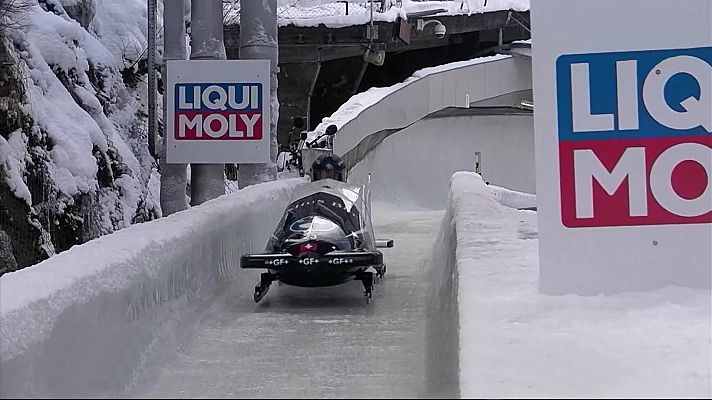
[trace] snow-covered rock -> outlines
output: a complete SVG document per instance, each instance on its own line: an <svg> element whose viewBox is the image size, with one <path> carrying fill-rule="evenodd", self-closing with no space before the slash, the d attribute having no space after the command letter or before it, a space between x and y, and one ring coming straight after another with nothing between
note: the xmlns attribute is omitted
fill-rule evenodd
<svg viewBox="0 0 712 400"><path fill-rule="evenodd" d="M70 17L80 23L81 27L88 28L94 18L96 10L96 0L61 0L64 9Z"/></svg>
<svg viewBox="0 0 712 400"><path fill-rule="evenodd" d="M146 67L146 2L142 0L36 0L24 15L22 27L8 30L1 50L11 62L0 65L5 75L0 81L0 100L3 92L11 93L0 105L0 110L19 115L0 134L0 195L9 207L0 207L0 228L8 236L20 268L87 240L161 215L159 204L159 183L157 167L147 148ZM0 273L7 272L6 266L0 266ZM19 253L29 253L26 257L17 257ZM15 199L22 201L14 206Z"/></svg>

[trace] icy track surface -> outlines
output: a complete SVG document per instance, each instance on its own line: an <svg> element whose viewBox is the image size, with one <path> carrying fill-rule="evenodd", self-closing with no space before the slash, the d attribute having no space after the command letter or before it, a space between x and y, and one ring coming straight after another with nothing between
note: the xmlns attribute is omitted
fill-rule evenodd
<svg viewBox="0 0 712 400"><path fill-rule="evenodd" d="M255 304L252 299L253 289L259 278L260 271L245 270L238 281L211 306L203 316L191 339L162 370L153 372L157 375L146 379L152 384L135 393L135 397L225 397L248 398L420 397L427 396L425 346L425 307L427 284L425 277L425 262L429 260L444 211L408 211L385 209L375 203L374 217L376 236L395 239L396 247L383 250L388 270L384 281L376 286L371 304L366 305L361 283L356 281L329 288L298 288L274 284L261 303Z"/></svg>

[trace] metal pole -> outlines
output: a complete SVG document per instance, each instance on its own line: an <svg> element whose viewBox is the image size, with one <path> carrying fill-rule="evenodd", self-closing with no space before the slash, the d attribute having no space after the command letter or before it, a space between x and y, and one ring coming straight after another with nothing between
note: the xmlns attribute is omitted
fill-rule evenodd
<svg viewBox="0 0 712 400"><path fill-rule="evenodd" d="M191 4L191 35L192 39L191 54L191 60L222 60L226 59L223 36L223 15L222 0L193 0ZM191 164L191 205L197 205L225 194L224 164ZM253 3L249 1L245 3Z"/></svg>
<svg viewBox="0 0 712 400"><path fill-rule="evenodd" d="M238 182L239 188L263 182L277 180L277 171L276 160L278 152L277 141L277 125L279 114L279 104L277 96L278 80L277 76L279 71L278 62L277 0L270 0L256 1L241 1L240 32L240 59L261 59L270 61L271 94L270 111L271 115L270 126L270 164L240 164Z"/></svg>
<svg viewBox="0 0 712 400"><path fill-rule="evenodd" d="M160 162L161 168L161 186L160 197L161 209L164 216L187 209L188 205L186 198L187 176L187 164L166 164L166 145L168 134L173 136L174 132L164 131ZM172 60L186 60L184 0L164 0L164 62L162 70L163 83L167 85L167 61ZM166 122L166 111L167 99L163 96L163 117ZM163 123L166 130L167 124Z"/></svg>
<svg viewBox="0 0 712 400"><path fill-rule="evenodd" d="M370 32L369 37L371 41L371 44L373 44L374 36L374 23L373 19L374 5L374 0L371 0L370 13Z"/></svg>
<svg viewBox="0 0 712 400"><path fill-rule="evenodd" d="M359 87L365 73L369 63L364 57L364 60L358 76L356 80L352 89L351 94L352 96L357 93Z"/></svg>
<svg viewBox="0 0 712 400"><path fill-rule="evenodd" d="M373 30L373 20L374 4L374 0L371 0L370 11L370 22L371 30Z"/></svg>
<svg viewBox="0 0 712 400"><path fill-rule="evenodd" d="M156 107L156 71L155 67L156 45L156 22L157 7L156 0L148 0L148 52L147 57L148 63L148 145L149 153L154 159L158 158L156 151L156 134L157 130Z"/></svg>
<svg viewBox="0 0 712 400"><path fill-rule="evenodd" d="M311 100L315 86L317 82L321 68L321 64L319 61L317 64L316 70L313 77L311 82L310 87L308 94L307 101L306 130L309 131L311 130Z"/></svg>

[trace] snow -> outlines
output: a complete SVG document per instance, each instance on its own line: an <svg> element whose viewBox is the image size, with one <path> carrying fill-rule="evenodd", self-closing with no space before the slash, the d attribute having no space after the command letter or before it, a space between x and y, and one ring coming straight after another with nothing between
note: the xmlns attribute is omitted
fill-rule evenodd
<svg viewBox="0 0 712 400"><path fill-rule="evenodd" d="M248 208L255 203L277 201L281 192L289 192L304 180L298 179L285 179L265 184L252 186L229 196L222 196L205 206L194 207L189 210L162 219L139 225L85 243L29 268L1 276L0 305L3 315L28 306L33 302L51 297L55 293L71 288L80 279L90 275L97 275L114 264L122 264L129 260L146 256L146 248L155 243L164 243L176 242L182 237L197 237L196 227L205 225L203 221L208 218L221 218L234 213L235 208ZM151 267L145 263L136 267ZM171 230L161 231L170 225ZM259 213L261 209L254 212Z"/></svg>
<svg viewBox="0 0 712 400"><path fill-rule="evenodd" d="M26 111L49 136L53 144L51 152L50 174L60 190L67 195L85 193L96 186L97 163L93 153L94 145L104 152L108 150L108 139L117 147L123 159L134 172L140 169L136 158L116 134L112 122L107 119L86 73L89 69L90 59L97 64L111 62L113 57L101 44L75 21L43 10L38 6L34 6L29 17L30 22L25 40L29 53L25 60L30 75L29 102ZM58 69L69 75L70 71L78 75L74 93L83 104L77 104L52 68Z"/></svg>
<svg viewBox="0 0 712 400"><path fill-rule="evenodd" d="M82 227L83 234L93 237L129 226L135 220L144 220L160 214L159 197L159 177L154 159L148 154L145 133L146 81L138 81L134 87L126 86L121 71L127 67L137 68L135 64L142 53L146 42L146 1L134 0L119 2L99 0L96 9L87 1L54 0L36 4L27 12L25 28L11 31L11 38L18 50L17 75L24 76L26 98L20 108L33 125L20 135L30 135L42 144L31 150L44 165L25 165L24 158L29 156L29 149L13 153L15 159L7 162L20 167L13 179L16 195L33 205L17 177L27 173L27 169L45 168L50 179L44 179L45 189L58 199L51 205L58 213L78 201L92 203L93 211L89 223ZM96 12L87 30L65 12L63 5L81 7L73 11L81 15L84 10L90 18ZM106 172L100 188L97 177L100 166L106 166ZM34 199L39 202L47 199Z"/></svg>
<svg viewBox="0 0 712 400"><path fill-rule="evenodd" d="M25 201L29 207L32 205L32 201L31 194L22 176L22 172L25 168L24 151L26 145L23 134L19 131L11 132L8 141L0 135L0 174L15 196Z"/></svg>
<svg viewBox="0 0 712 400"><path fill-rule="evenodd" d="M446 235L446 241L455 241L458 279L460 389L462 397L710 397L712 390L711 296L708 290L672 286L649 292L634 292L610 296L543 296L537 290L538 269L536 212L512 210L498 203L489 187L474 173L461 172L453 175L449 205L455 229L454 235Z"/></svg>
<svg viewBox="0 0 712 400"><path fill-rule="evenodd" d="M89 65L85 48L90 47L92 56L101 58L107 56L108 52L96 50L101 46L87 46L87 43L95 41L77 22L46 12L36 4L30 14L26 40L29 56L26 60L30 78L29 96L30 104L27 111L44 131L48 134L54 145L50 153L52 159L50 172L61 191L68 195L72 195L88 191L96 185L97 163L92 153L93 145L105 152L108 148L107 140L94 120L82 108L78 106L50 66L60 69L66 73L70 71L88 71ZM87 77L81 84L91 87ZM95 102L89 106L98 106Z"/></svg>
<svg viewBox="0 0 712 400"><path fill-rule="evenodd" d="M30 102L25 111L31 115L41 129L48 134L54 145L51 151L50 173L58 187L64 194L71 195L87 191L96 185L97 164L91 150L95 144L105 150L108 146L105 138L96 124L86 112L79 107L51 69L40 50L34 43L47 42L46 38L30 36L29 50L31 59L27 63L31 80L28 95ZM55 57L58 52L54 51L49 54ZM53 48L52 44L44 47Z"/></svg>
<svg viewBox="0 0 712 400"><path fill-rule="evenodd" d="M178 336L190 333L183 323L207 302L211 301L235 275L240 254L255 249L263 249L269 235L279 219L292 191L303 179L286 179L253 186L158 220L136 225L74 247L39 264L0 277L0 352L3 373L0 391L3 397L61 397L105 395L124 390L147 360L160 359L161 349Z"/></svg>
<svg viewBox="0 0 712 400"><path fill-rule="evenodd" d="M346 16L346 4L332 0L279 0L277 13L279 26L293 25L303 27L314 27L322 24L327 27L334 28L355 25L362 25L370 22L371 11L369 2L365 1L357 2L349 0L348 11ZM394 5L384 12L379 12L380 3L374 3L373 20L377 22L393 22L398 18L406 19L409 14L426 11L444 10L431 16L468 15L506 10L528 11L530 6L530 0L479 0L425 1L402 0L400 6ZM225 20L229 23L239 23L239 8L234 9L227 7Z"/></svg>
<svg viewBox="0 0 712 400"><path fill-rule="evenodd" d="M543 296L537 290L538 269L536 212L511 209L536 206L536 196L486 184L476 174L463 172L453 175L449 203L433 263L436 288L429 346L454 345L460 357L432 357L444 379L455 379L448 370L456 360L461 397L664 397L712 397L711 291L678 287L608 296ZM150 364L150 360L173 335L189 334L183 323L187 314L200 315L190 307L210 302L225 285L241 253L261 247L298 180L282 180L249 188L161 220L135 226L73 248L38 265L0 277L0 345L3 366L2 395L46 396L89 395L120 391ZM130 130L138 104L123 104L107 115L97 97L100 93L89 84L86 73L91 64L120 68L137 57L145 43L145 1L99 1L91 33L63 17L34 8L25 40L30 99L27 111L52 140L51 174L64 194L74 194L95 188L97 167L91 148L115 146L134 175L126 174L115 180L124 197L109 194L101 200L132 210L146 185L154 202L158 199L158 174L140 167L145 163L122 133ZM341 127L364 110L400 88L430 74L509 56L494 56L420 70L405 82L386 88L374 88L352 98L310 133L311 140L331 124ZM418 2L403 0L403 8L375 14L376 19L392 21L400 15L433 8L446 8L448 14L529 8L529 0L490 0L484 9L482 0L459 2ZM13 193L31 205L32 199L23 178L26 136L14 131L7 141L0 136L0 170ZM383 168L375 171L400 198L396 208L422 197L443 195L398 175L409 171ZM321 7L322 15L308 20L295 13L279 23L340 25L364 22L365 11L352 4L355 16L328 16L332 6ZM394 234L431 231L411 214L393 214L382 208L379 223ZM312 324L348 330L349 319L316 311ZM77 84L70 93L57 77L56 71L78 71ZM395 310L401 301L409 302L410 291L394 280L404 296L392 296L387 305ZM247 326L261 328L265 314L253 313ZM288 295L280 313L292 313ZM86 357L71 369L65 367L80 356ZM125 212L122 226L128 226L131 211ZM221 315L207 320L219 327ZM274 321L293 322L273 313ZM437 173L419 178L436 181ZM397 219L410 218L407 225Z"/></svg>
<svg viewBox="0 0 712 400"><path fill-rule="evenodd" d="M512 190L494 185L489 185L492 194L499 203L507 207L519 209L522 208L531 208L536 207L536 195Z"/></svg>
<svg viewBox="0 0 712 400"><path fill-rule="evenodd" d="M96 14L92 22L91 29L101 43L110 53L110 60L104 60L106 64L118 67L123 67L139 58L147 46L148 31L147 22L147 2L143 0L97 0ZM162 26L162 1L158 1L157 11L157 26ZM162 44L162 39L156 42Z"/></svg>

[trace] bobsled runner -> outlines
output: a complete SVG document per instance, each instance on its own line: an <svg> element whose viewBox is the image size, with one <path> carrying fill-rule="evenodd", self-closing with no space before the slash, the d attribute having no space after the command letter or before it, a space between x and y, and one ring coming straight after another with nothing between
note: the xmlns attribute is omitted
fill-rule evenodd
<svg viewBox="0 0 712 400"><path fill-rule="evenodd" d="M277 281L287 285L303 287L315 287L332 286L355 280L362 281L367 302L371 297L374 283L382 278L386 272L383 254L377 248L393 247L393 240L375 240L371 218L369 185L354 185L345 183L345 172L340 158L330 153L319 156L312 166L312 182L305 183L296 188L284 213L268 243L264 253L242 255L240 262L241 268L256 269L266 269L254 290L254 301L259 302L267 293L272 283Z"/></svg>

